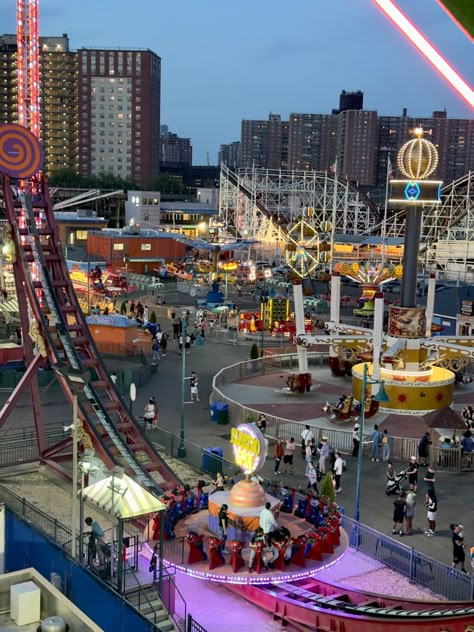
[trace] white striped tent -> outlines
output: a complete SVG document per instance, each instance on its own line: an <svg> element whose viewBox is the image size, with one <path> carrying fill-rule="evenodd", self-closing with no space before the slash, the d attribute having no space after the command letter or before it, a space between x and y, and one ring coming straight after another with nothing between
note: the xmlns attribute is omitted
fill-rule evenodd
<svg viewBox="0 0 474 632"><path fill-rule="evenodd" d="M99 507L108 513L112 513L112 501L114 506L114 514L116 518L123 519L128 519L166 510L166 506L154 496L125 474L120 477L116 476L110 476L86 487L83 491L83 495L84 499Z"/></svg>

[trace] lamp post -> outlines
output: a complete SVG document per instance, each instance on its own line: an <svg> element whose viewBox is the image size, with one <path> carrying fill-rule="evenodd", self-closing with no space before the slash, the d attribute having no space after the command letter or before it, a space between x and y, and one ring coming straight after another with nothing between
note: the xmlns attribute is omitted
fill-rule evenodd
<svg viewBox="0 0 474 632"><path fill-rule="evenodd" d="M126 298L128 302L128 288L129 284L128 273L128 265L130 261L130 258L128 254L126 255L125 255L123 261L124 259L126 274Z"/></svg>
<svg viewBox="0 0 474 632"><path fill-rule="evenodd" d="M185 399L186 362L186 321L185 317L182 321L182 368L181 391L181 399L180 422L180 442L177 453L178 458L186 458L185 436L184 421Z"/></svg>
<svg viewBox="0 0 474 632"><path fill-rule="evenodd" d="M71 527L71 558L76 559L77 521L78 523L77 500L78 474L78 445L80 421L78 417L78 396L84 389L90 380L90 374L88 370L75 369L69 366L59 363L52 366L59 378L66 382L72 395L72 403L73 409L71 430L72 428L73 452L72 477L72 504Z"/></svg>
<svg viewBox="0 0 474 632"><path fill-rule="evenodd" d="M362 392L360 406L361 404L358 457L357 464L356 487L354 516L355 526L352 536L354 546L358 546L359 542L360 508L360 494L363 452L363 442L365 419L366 391L368 384L381 384L379 392L372 396L372 399L379 402L388 401L389 398L384 388L384 380L372 380L368 374L368 364L364 362L362 376Z"/></svg>
<svg viewBox="0 0 474 632"><path fill-rule="evenodd" d="M79 545L80 563L82 566L84 557L83 551L84 527L84 501L83 496L85 481L85 475L97 470L98 468L92 464L92 460L96 451L86 449L82 455L80 466L81 476L81 484L79 502Z"/></svg>
<svg viewBox="0 0 474 632"><path fill-rule="evenodd" d="M272 273L270 269L264 271L263 285L260 296L260 303L261 329L261 351L260 356L263 357L264 351L264 307L268 302L269 298L269 294L266 288L267 279L272 277Z"/></svg>

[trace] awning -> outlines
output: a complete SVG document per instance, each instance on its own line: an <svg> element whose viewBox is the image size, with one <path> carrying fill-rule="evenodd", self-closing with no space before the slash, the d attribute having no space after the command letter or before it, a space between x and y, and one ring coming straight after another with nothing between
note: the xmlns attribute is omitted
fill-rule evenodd
<svg viewBox="0 0 474 632"><path fill-rule="evenodd" d="M0 302L0 312L11 313L18 313L19 311L19 307L17 299L11 299L9 300Z"/></svg>
<svg viewBox="0 0 474 632"><path fill-rule="evenodd" d="M156 512L164 511L166 508L164 504L154 496L125 474L121 476L111 476L89 486L83 490L83 495L84 499L99 507L109 513L112 513L112 497L113 495L114 513L116 518L124 519L128 519ZM114 491L112 488L112 480L114 483Z"/></svg>

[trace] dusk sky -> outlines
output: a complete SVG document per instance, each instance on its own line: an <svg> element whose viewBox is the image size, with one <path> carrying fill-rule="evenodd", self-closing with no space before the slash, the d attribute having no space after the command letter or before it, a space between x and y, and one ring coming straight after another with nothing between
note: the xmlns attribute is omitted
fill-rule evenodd
<svg viewBox="0 0 474 632"><path fill-rule="evenodd" d="M241 119L266 119L270 112L280 114L286 120L290 112L327 113L337 106L341 89L364 91L364 107L385 115L400 115L406 106L409 114L423 116L446 107L449 117L472 118L472 110L402 36L371 0L240 0L236 3L225 0L87 0L40 0L40 35L69 34L71 47L149 47L162 58L162 95L161 122L180 136L192 138L194 164L205 164L208 151L211 164L216 164L219 145L240 139ZM398 4L416 23L472 86L474 77L473 46L433 0L399 0ZM15 32L15 0L0 0L1 33Z"/></svg>

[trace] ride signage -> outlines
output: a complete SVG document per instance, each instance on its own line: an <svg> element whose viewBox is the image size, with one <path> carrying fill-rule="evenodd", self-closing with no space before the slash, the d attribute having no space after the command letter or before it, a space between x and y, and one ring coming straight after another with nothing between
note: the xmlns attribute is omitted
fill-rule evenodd
<svg viewBox="0 0 474 632"><path fill-rule="evenodd" d="M230 441L233 447L234 459L235 464L239 466L246 475L250 475L262 468L266 457L266 441L263 435L256 425L252 424L241 424L235 428L232 428Z"/></svg>

